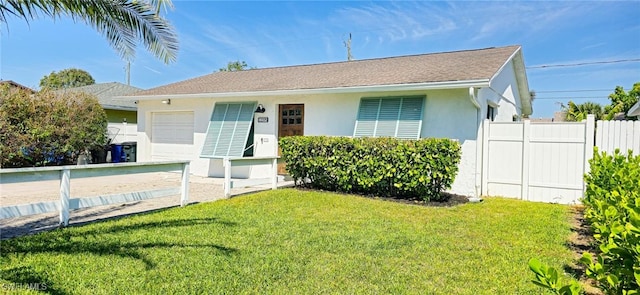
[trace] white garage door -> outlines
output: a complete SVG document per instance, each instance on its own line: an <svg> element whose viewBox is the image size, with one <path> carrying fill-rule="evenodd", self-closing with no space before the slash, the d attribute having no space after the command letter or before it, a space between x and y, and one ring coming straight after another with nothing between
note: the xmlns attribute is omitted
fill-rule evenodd
<svg viewBox="0 0 640 295"><path fill-rule="evenodd" d="M154 112L152 116L151 149L151 156L152 160L172 160L193 159L195 154L194 143L194 112Z"/></svg>

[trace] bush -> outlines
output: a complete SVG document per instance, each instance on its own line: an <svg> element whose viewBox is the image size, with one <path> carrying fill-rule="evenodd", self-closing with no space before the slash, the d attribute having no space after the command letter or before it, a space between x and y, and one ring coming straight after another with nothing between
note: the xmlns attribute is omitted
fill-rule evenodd
<svg viewBox="0 0 640 295"><path fill-rule="evenodd" d="M599 154L596 147L594 157L590 162L590 173L585 176L586 192L583 202L585 206L585 218L590 223L594 233L594 237L599 253L594 259L590 253L585 253L581 260L587 267L586 273L590 277L598 281L600 286L607 294L633 294L639 289L640 281L640 156L633 156L630 150L626 156L616 150L613 155Z"/></svg>
<svg viewBox="0 0 640 295"><path fill-rule="evenodd" d="M460 146L458 142L447 139L402 140L393 138L360 138L306 136L302 137L285 137L280 140L282 155L290 175L299 183L306 179L310 180L309 186L319 189L391 197L440 201L442 191L451 187L457 173L460 156Z"/></svg>
<svg viewBox="0 0 640 295"><path fill-rule="evenodd" d="M60 95L46 90L32 94L26 91L5 86L0 87L0 166L5 168L14 167L43 166L75 163L78 155L86 150L106 145L107 119L106 114L95 97L84 93L68 93Z"/></svg>

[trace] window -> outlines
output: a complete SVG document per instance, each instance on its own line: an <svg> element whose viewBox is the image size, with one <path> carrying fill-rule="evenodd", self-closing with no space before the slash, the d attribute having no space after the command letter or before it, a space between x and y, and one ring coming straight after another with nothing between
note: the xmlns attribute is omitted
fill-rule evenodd
<svg viewBox="0 0 640 295"><path fill-rule="evenodd" d="M486 120L487 119L491 120L489 121L494 121L495 117L495 112L496 110L494 106L488 105L487 110Z"/></svg>
<svg viewBox="0 0 640 295"><path fill-rule="evenodd" d="M245 153L245 149L252 144L253 140L250 135L253 123L254 114L257 102L243 102L241 103L216 103L211 117L201 154L201 157L209 158L216 157L242 157Z"/></svg>
<svg viewBox="0 0 640 295"><path fill-rule="evenodd" d="M419 139L422 123L424 95L419 97L397 97L375 98L362 98L360 102L359 110L354 132L354 137L393 137L409 139Z"/></svg>

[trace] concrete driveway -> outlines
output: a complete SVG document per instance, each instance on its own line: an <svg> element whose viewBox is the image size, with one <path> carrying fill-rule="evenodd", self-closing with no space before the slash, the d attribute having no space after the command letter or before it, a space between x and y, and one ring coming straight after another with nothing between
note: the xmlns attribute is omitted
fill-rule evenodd
<svg viewBox="0 0 640 295"><path fill-rule="evenodd" d="M70 180L71 198L76 198L174 187L180 186L180 173L162 172L75 179ZM126 203L79 209L70 212L70 225L79 224L109 218L133 214L171 207L180 206L180 195ZM6 206L59 200L59 181L41 181L37 182L6 184L0 185L0 206ZM6 219L0 219L0 238L4 239L55 228L59 225L58 213L51 213ZM189 204L214 201L224 198L221 178L209 178L194 176L190 176L189 193ZM232 189L232 195L268 189L268 185L247 188ZM291 182L278 182L279 186L291 185Z"/></svg>

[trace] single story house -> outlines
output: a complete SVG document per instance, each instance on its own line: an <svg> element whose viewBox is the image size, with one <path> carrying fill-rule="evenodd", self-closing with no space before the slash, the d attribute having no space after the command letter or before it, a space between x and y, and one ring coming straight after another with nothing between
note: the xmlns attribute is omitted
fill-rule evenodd
<svg viewBox="0 0 640 295"><path fill-rule="evenodd" d="M114 143L119 143L137 140L137 105L135 101L120 100L114 98L138 92L143 89L116 82L110 82L108 83L99 83L83 86L58 90L59 93L66 92L82 92L95 95L103 108L107 114L109 135Z"/></svg>
<svg viewBox="0 0 640 295"><path fill-rule="evenodd" d="M218 177L224 175L220 157L273 156L278 154L278 138L291 135L370 136L388 136L413 139L432 137L457 139L462 145L462 158L452 192L472 196L479 195L481 182L481 125L483 120L508 121L518 120L533 112L521 46L507 46L481 49L306 65L280 67L231 72L218 72L138 92L122 99L138 100L138 161L181 159L191 160L191 172L196 175ZM267 167L233 167L233 177L262 178L268 172Z"/></svg>

